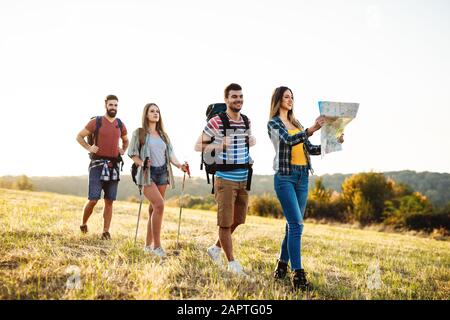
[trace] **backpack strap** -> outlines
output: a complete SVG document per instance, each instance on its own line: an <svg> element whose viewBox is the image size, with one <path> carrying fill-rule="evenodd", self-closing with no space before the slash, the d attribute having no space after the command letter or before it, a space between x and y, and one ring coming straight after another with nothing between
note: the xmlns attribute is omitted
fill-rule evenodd
<svg viewBox="0 0 450 320"><path fill-rule="evenodd" d="M118 126L120 130L120 137L122 137L123 131L123 123L120 118L117 118L118 124ZM124 162L120 154L119 155L118 160L120 164L121 162L121 171L123 171L123 168Z"/></svg>
<svg viewBox="0 0 450 320"><path fill-rule="evenodd" d="M225 139L227 131L227 130L231 129L231 127L229 119L227 114L225 113L227 112L221 112L223 113L219 113L218 115L221 120L223 129L223 135ZM222 151L225 152L225 149Z"/></svg>
<svg viewBox="0 0 450 320"><path fill-rule="evenodd" d="M219 116L222 122L223 128L223 135L226 136L226 130L231 129L230 121L226 112L222 112L224 113L220 113ZM241 114L245 127L246 130L249 130L250 128L249 120L247 116L243 114ZM247 135L246 140L247 147L249 150L249 140Z"/></svg>
<svg viewBox="0 0 450 320"><path fill-rule="evenodd" d="M228 116L226 113L227 112L222 112L218 114L219 118L221 119L222 125L223 135L225 139L227 131L227 130L231 128ZM211 194L214 194L215 186L215 174L212 174L212 187ZM209 185L209 178L207 174L207 179Z"/></svg>
<svg viewBox="0 0 450 320"><path fill-rule="evenodd" d="M249 192L250 191L252 179L253 171L252 165L253 164L249 163L247 180L247 184L246 188ZM250 128L249 120L247 116L243 114L240 115L242 116L245 126L247 132ZM246 145L248 152L249 160L250 158L250 152L249 137L247 134L246 139Z"/></svg>
<svg viewBox="0 0 450 320"><path fill-rule="evenodd" d="M122 136L123 130L123 123L120 118L117 118L118 124L118 126L120 130L120 136Z"/></svg>
<svg viewBox="0 0 450 320"><path fill-rule="evenodd" d="M243 119L245 126L246 130L249 130L250 129L249 120L247 116L243 114L241 114L241 116Z"/></svg>
<svg viewBox="0 0 450 320"><path fill-rule="evenodd" d="M246 131L248 131L250 128L249 120L247 116L243 114L241 114L242 117L244 122ZM246 139L246 146L249 153L250 150L249 141L249 137L247 134Z"/></svg>
<svg viewBox="0 0 450 320"><path fill-rule="evenodd" d="M248 173L247 180L246 190L249 191L251 190L251 185L253 172L252 165L250 164L248 169Z"/></svg>
<svg viewBox="0 0 450 320"><path fill-rule="evenodd" d="M94 132L94 143L97 147L98 145L98 141L99 131L102 124L102 116L96 116L96 128Z"/></svg>
<svg viewBox="0 0 450 320"><path fill-rule="evenodd" d="M224 138L226 135L226 130L231 129L231 128L228 116L225 111L221 113L218 114L218 116L220 117L222 124L223 128L223 132Z"/></svg>

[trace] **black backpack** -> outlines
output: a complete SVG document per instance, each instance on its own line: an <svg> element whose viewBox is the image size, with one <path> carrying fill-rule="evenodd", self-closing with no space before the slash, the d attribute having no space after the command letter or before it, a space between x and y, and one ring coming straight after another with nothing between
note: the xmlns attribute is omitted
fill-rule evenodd
<svg viewBox="0 0 450 320"><path fill-rule="evenodd" d="M203 170L203 167L205 167L206 176L208 185L210 182L210 174L212 177L212 194L214 194L214 185L215 175L216 171L229 171L237 169L248 169L247 184L246 190L250 190L253 170L252 167L252 162L250 158L248 163L242 164L219 164L215 161L212 163L206 163L204 159L205 152L202 150L201 157L201 161L200 170ZM207 123L213 117L218 115L222 121L223 127L223 135L226 136L227 129L231 129L230 123L226 111L227 107L225 103L218 103L209 105L206 111L206 119ZM247 131L250 127L248 117L243 114L241 114L243 120ZM246 137L246 147L249 152L249 139L250 138ZM208 144L212 143L214 141L214 137L209 141L203 141L203 143ZM216 158L215 151L212 151L211 156Z"/></svg>

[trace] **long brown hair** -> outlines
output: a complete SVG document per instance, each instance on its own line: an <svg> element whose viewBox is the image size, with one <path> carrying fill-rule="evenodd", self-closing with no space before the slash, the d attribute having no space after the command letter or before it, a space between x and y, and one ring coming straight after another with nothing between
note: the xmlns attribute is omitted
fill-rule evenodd
<svg viewBox="0 0 450 320"><path fill-rule="evenodd" d="M269 119L271 119L276 116L279 116L280 113L281 103L284 94L288 89L291 93L293 98L294 98L292 90L289 88L284 86L280 86L274 90L271 100L270 115ZM303 128L299 121L295 118L294 113L293 111L294 107L292 109L288 111L288 119L293 125L301 130L303 130Z"/></svg>
<svg viewBox="0 0 450 320"><path fill-rule="evenodd" d="M156 129L158 133L166 144L170 144L170 140L166 132L165 131L162 118L161 113L159 106L154 103L147 103L144 108L142 116L142 128L144 129L144 133L147 133L149 128L149 122L147 118L148 111L150 107L155 106L158 108L159 114L159 120L156 125Z"/></svg>

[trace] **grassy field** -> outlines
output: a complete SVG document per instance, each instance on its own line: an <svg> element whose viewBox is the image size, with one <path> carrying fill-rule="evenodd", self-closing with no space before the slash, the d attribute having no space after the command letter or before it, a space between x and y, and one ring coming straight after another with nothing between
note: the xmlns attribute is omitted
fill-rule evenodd
<svg viewBox="0 0 450 320"><path fill-rule="evenodd" d="M83 198L46 193L28 192L0 189L0 299L450 299L450 243L421 237L306 223L303 240L303 263L315 290L307 294L292 292L289 281L273 281L272 274L284 228L284 221L250 216L245 225L238 228L233 237L236 257L243 265L250 278L236 277L213 265L205 251L214 240L217 233L215 214L207 211L183 210L180 241L182 250L175 250L179 208L166 208L162 240L169 257L162 261L144 254L142 250L147 219L144 208L137 247L133 245L138 203L116 202L111 232L113 241L98 240L102 225L101 205L97 208L89 223L90 231L89 235L80 235L79 228Z"/></svg>

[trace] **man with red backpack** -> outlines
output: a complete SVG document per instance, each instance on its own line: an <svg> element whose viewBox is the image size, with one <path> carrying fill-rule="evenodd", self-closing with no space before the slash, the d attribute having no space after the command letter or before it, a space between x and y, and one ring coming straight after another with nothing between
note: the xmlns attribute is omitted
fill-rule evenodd
<svg viewBox="0 0 450 320"><path fill-rule="evenodd" d="M249 197L248 193L250 189L252 172L252 161L249 154L249 148L256 143L255 138L251 135L250 120L244 115L240 113L243 103L242 89L240 85L233 83L225 88L224 95L225 103L223 107L219 104L211 105L207 111L208 122L196 144L195 151L202 151L202 163L205 167L208 180L210 174L212 175L213 191L218 206L217 221L219 228L219 238L216 243L207 249L208 254L215 264L222 265L221 254L223 248L228 262L228 271L240 275L246 275L241 265L233 256L232 234L239 225L245 223Z"/></svg>
<svg viewBox="0 0 450 320"><path fill-rule="evenodd" d="M76 139L79 144L89 152L91 160L89 167L89 175L88 200L85 205L83 211L83 219L80 228L82 233L88 233L87 222L92 213L94 208L101 196L101 191L104 190L104 207L103 211L104 225L101 239L110 241L111 237L109 231L112 218L113 203L116 199L119 179L120 165L123 161L121 157L125 152L129 143L127 136L127 129L120 119L116 118L118 103L118 98L114 95L108 95L105 99L105 104L106 114L102 116L93 117L88 123L83 130L80 131ZM122 139L122 148L119 147L119 139ZM88 136L88 143L84 140Z"/></svg>

